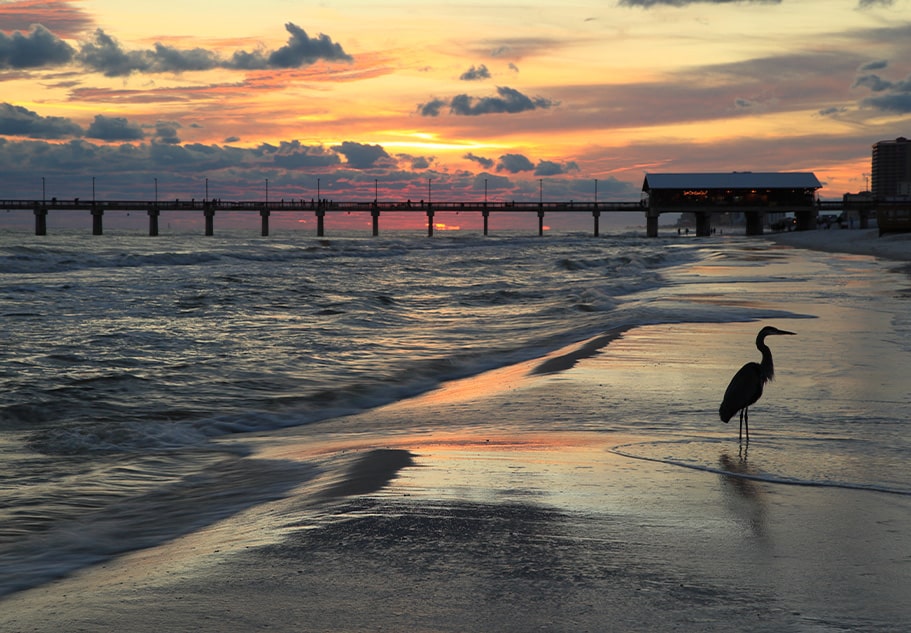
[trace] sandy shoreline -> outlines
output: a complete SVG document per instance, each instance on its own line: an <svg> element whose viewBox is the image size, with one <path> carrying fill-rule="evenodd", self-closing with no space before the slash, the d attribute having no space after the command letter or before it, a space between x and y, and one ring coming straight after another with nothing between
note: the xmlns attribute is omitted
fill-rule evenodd
<svg viewBox="0 0 911 633"><path fill-rule="evenodd" d="M0 599L0 630L12 632L109 631L333 631L506 632L549 631L751 631L762 632L897 631L911 628L911 573L910 496L838 488L783 485L737 477L800 464L796 442L773 434L768 412L746 454L736 441L736 429L716 421L718 375L729 370L725 359L756 331L755 323L646 326L585 341L547 356L447 385L423 396L346 418L241 440L269 464L312 465L320 475L302 482L288 498L265 503L160 546L127 554L60 580ZM807 348L780 348L784 376L767 411L799 390L816 388L815 376L787 378L786 368L800 356L817 372L829 362L826 350L809 354L827 335L804 325L801 341ZM843 243L887 245L898 256L908 239L873 242L862 232L817 232L770 237L778 244L821 250ZM614 420L609 402L628 393L643 400L638 420ZM682 454L735 475L680 468L659 460ZM658 460L631 459L615 452L617 446Z"/></svg>
<svg viewBox="0 0 911 633"><path fill-rule="evenodd" d="M776 243L795 247L828 252L867 255L897 261L911 261L911 234L888 234L880 237L877 229L853 230L843 229L806 231L768 234L768 238Z"/></svg>

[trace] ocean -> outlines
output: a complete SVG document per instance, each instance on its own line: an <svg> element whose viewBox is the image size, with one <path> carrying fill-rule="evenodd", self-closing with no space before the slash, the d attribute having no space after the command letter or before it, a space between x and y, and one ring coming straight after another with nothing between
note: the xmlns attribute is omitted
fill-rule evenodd
<svg viewBox="0 0 911 633"><path fill-rule="evenodd" d="M770 339L780 374L750 428L768 447L763 471L738 475L787 484L852 488L885 495L911 496L908 369L911 365L911 284L906 267L870 258L782 248L759 238L647 238L629 235L594 238L585 234L486 237L448 233L431 238L392 233L376 238L353 235L321 239L295 234L264 238L226 231L214 237L62 234L40 238L26 233L0 233L0 535L0 596L41 584L128 551L154 546L286 493L314 473L317 466L263 463L245 438L292 428L298 437L309 427L427 392L444 383L542 356L563 347L594 338L606 360L632 329L652 328L672 336L674 328L701 327L708 343L690 352L692 363L717 369L717 380L690 387L635 384L634 369L614 377L628 392L611 400L610 419L572 420L573 428L647 434L655 440L616 448L624 456L716 472L726 470L703 446L738 432L717 419L717 407L729 378L743 362L759 359L752 339L763 323L798 332L787 344ZM711 329L733 323L750 324L738 350L712 348ZM642 362L661 362L661 351L643 343Z"/></svg>

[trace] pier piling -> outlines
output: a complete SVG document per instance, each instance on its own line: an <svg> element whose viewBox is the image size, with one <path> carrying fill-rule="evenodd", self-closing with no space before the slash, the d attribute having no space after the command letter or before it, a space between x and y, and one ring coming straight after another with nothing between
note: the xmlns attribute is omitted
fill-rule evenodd
<svg viewBox="0 0 911 633"><path fill-rule="evenodd" d="M483 222L483 235L486 236L488 235L488 226L490 211L486 209L482 210Z"/></svg>
<svg viewBox="0 0 911 633"><path fill-rule="evenodd" d="M378 208L374 208L371 212L372 218L372 234L375 238L379 233L379 222L380 212Z"/></svg>
<svg viewBox="0 0 911 633"><path fill-rule="evenodd" d="M319 208L315 213L317 220L317 237L324 237L324 225L325 211Z"/></svg>
<svg viewBox="0 0 911 633"><path fill-rule="evenodd" d="M538 210L538 235L543 237L544 231L544 217L545 213L543 209Z"/></svg>
<svg viewBox="0 0 911 633"><path fill-rule="evenodd" d="M429 208L426 212L427 218L427 223L428 237L433 237L434 229L434 211Z"/></svg>
<svg viewBox="0 0 911 633"><path fill-rule="evenodd" d="M600 210L592 210L593 220L593 233L594 237L599 237L599 228Z"/></svg>
<svg viewBox="0 0 911 633"><path fill-rule="evenodd" d="M159 219L160 211L156 206L148 210L149 222L149 236L159 236Z"/></svg>
<svg viewBox="0 0 911 633"><path fill-rule="evenodd" d="M260 208L261 224L261 236L269 236L269 221L270 211L266 208Z"/></svg>
<svg viewBox="0 0 911 633"><path fill-rule="evenodd" d="M96 236L103 235L103 220L104 210L94 204L91 210L92 218L92 234Z"/></svg>
<svg viewBox="0 0 911 633"><path fill-rule="evenodd" d="M205 236L214 236L214 219L215 211L210 202L206 202L204 206L205 226Z"/></svg>
<svg viewBox="0 0 911 633"><path fill-rule="evenodd" d="M42 206L34 208L35 222L35 236L47 236L47 215L48 211L46 207Z"/></svg>

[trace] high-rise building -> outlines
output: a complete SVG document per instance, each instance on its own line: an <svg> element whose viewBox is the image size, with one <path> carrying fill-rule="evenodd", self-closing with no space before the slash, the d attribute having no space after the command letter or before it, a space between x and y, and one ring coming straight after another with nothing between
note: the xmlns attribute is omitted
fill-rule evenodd
<svg viewBox="0 0 911 633"><path fill-rule="evenodd" d="M872 192L874 199L883 200L905 197L911 197L911 141L904 137L900 137L894 140L886 140L875 143L872 150Z"/></svg>

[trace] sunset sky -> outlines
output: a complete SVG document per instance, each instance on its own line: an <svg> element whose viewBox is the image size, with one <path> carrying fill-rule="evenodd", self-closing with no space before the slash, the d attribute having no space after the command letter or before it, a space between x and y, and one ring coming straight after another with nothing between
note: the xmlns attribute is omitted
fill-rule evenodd
<svg viewBox="0 0 911 633"><path fill-rule="evenodd" d="M752 2L665 0L438 2L354 0L311 1L163 0L134 4L119 0L0 0L0 198L40 198L44 176L47 197L88 196L95 176L99 197L151 199L156 178L161 198L203 197L206 178L213 198L263 200L267 178L270 198L315 198L318 178L323 197L346 200L391 199L423 199L431 182L434 200L478 200L487 184L490 200L537 200L542 182L545 200L593 200L596 180L599 200L638 200L645 172L728 171L814 171L823 184L822 198L865 189L873 142L911 135L911 0L772 0Z"/></svg>

